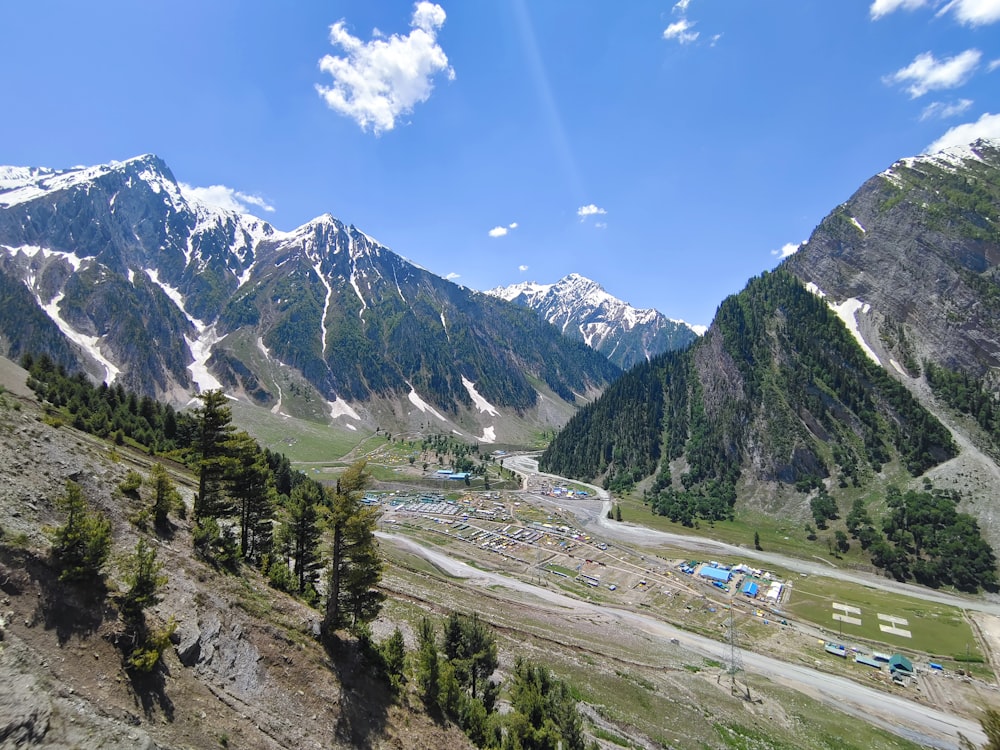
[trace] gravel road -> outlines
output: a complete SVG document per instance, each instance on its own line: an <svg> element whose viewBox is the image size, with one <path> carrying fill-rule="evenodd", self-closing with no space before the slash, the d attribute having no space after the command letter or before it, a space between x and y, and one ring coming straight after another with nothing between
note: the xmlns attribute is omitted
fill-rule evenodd
<svg viewBox="0 0 1000 750"><path fill-rule="evenodd" d="M847 679L744 651L741 658L747 671L771 680L926 747L948 749L959 748L959 733L979 744L986 743L986 738L977 722L859 684ZM646 615L613 607L586 602L498 573L480 570L406 537L377 531L377 538L419 554L449 576L465 579L470 585L489 586L499 584L509 589L533 595L545 605L574 614L599 614L616 618L627 626L664 640L676 639L682 646L706 657L725 662L728 658L727 644L684 631Z"/></svg>

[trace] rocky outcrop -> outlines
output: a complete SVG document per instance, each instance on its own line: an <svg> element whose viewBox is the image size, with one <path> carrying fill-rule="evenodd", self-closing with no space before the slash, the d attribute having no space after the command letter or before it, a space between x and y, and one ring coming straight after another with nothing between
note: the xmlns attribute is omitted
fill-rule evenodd
<svg viewBox="0 0 1000 750"><path fill-rule="evenodd" d="M870 342L875 348L892 341L889 354L905 356L907 348L917 362L924 357L951 369L965 370L979 376L1000 363L1000 142L981 141L971 146L932 156L901 160L885 172L870 179L849 199L823 220L803 247L783 264L788 270L838 304L853 298L868 307L857 314L873 322L880 337Z"/></svg>

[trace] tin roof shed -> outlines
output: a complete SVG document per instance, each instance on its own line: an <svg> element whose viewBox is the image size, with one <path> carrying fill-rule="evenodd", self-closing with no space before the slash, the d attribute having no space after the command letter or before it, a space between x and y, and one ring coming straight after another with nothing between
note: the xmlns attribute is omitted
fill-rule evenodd
<svg viewBox="0 0 1000 750"><path fill-rule="evenodd" d="M732 575L731 571L705 565L701 568L699 575L712 581L716 581L724 583L728 583Z"/></svg>

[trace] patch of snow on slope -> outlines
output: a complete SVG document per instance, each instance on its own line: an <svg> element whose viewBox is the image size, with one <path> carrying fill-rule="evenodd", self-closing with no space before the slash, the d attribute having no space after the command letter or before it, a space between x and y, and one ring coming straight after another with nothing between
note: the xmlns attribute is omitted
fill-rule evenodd
<svg viewBox="0 0 1000 750"><path fill-rule="evenodd" d="M258 349L264 356L267 362L279 366L285 366L280 361L273 357L264 344L262 337L257 337L256 344ZM291 416L280 411L283 401L283 393L276 378L273 382L278 392L278 396L277 403L271 409L271 413L287 416Z"/></svg>
<svg viewBox="0 0 1000 750"><path fill-rule="evenodd" d="M496 442L496 438L495 427L491 425L492 426L485 427L482 435L478 439L479 442L491 444Z"/></svg>
<svg viewBox="0 0 1000 750"><path fill-rule="evenodd" d="M321 320L322 346L322 355L324 359L326 355L328 330L326 322L333 290L330 284L321 271L320 263L318 260L314 265L314 269L319 279L325 288L326 292Z"/></svg>
<svg viewBox="0 0 1000 750"><path fill-rule="evenodd" d="M408 395L409 400L423 413L428 413L428 412L443 422L447 422L447 419L428 404L418 395L413 386L408 383L411 389Z"/></svg>
<svg viewBox="0 0 1000 750"><path fill-rule="evenodd" d="M504 287L497 287L486 292L486 294L500 298L509 302L522 294L530 298L543 296L552 288L552 284L545 285L534 282L524 282Z"/></svg>
<svg viewBox="0 0 1000 750"><path fill-rule="evenodd" d="M899 363L895 359L890 359L890 364L899 374L904 376L909 377L909 376Z"/></svg>
<svg viewBox="0 0 1000 750"><path fill-rule="evenodd" d="M864 234L866 233L866 230L855 217L851 217L851 222L858 230Z"/></svg>
<svg viewBox="0 0 1000 750"><path fill-rule="evenodd" d="M691 330L695 332L696 335L700 336L704 336L708 331L708 327L704 325L694 325L688 324L683 321L673 321L676 322L683 323L691 328Z"/></svg>
<svg viewBox="0 0 1000 750"><path fill-rule="evenodd" d="M12 256L22 253L26 256L34 259L40 254L43 259L53 258L58 258L64 260L73 268L74 272L78 272L84 260L73 253L52 250L38 246L26 245L25 246L13 247L2 246L7 253Z"/></svg>
<svg viewBox="0 0 1000 750"><path fill-rule="evenodd" d="M281 408L283 400L283 394L280 386L276 381L274 385L278 392L278 398L276 403L270 410L272 414L287 416L287 414L281 414Z"/></svg>
<svg viewBox="0 0 1000 750"><path fill-rule="evenodd" d="M145 272L152 282L161 288L164 292L185 316L197 332L197 337L193 339L185 335L184 339L194 360L187 366L193 381L200 391L223 389L222 384L209 372L207 363L212 354L212 348L222 338L217 334L214 325L207 328L204 322L188 314L185 309L183 297L179 291L159 279L158 270L146 268Z"/></svg>
<svg viewBox="0 0 1000 750"><path fill-rule="evenodd" d="M207 361L211 356L213 346L222 338L216 334L214 325L199 332L199 336L195 339L184 337L194 360L187 368L191 373L192 379L200 391L213 390L222 390L223 386L208 370Z"/></svg>
<svg viewBox="0 0 1000 750"><path fill-rule="evenodd" d="M592 348L596 348L595 341L595 337L598 341L602 340L612 332L613 328L607 322L595 322L588 325L581 326L580 329L586 344Z"/></svg>
<svg viewBox="0 0 1000 750"><path fill-rule="evenodd" d="M158 286L188 319L195 328L200 331L204 330L205 326L202 322L193 318L186 313L184 299L179 290L160 280L158 269L145 269L146 274L153 283Z"/></svg>
<svg viewBox="0 0 1000 750"><path fill-rule="evenodd" d="M96 336L88 336L78 332L69 325L61 316L58 307L64 295L61 291L47 304L43 304L40 298L36 297L38 303L55 323L66 337L81 347L105 369L106 375L105 382L112 384L120 372L119 368L103 355L100 350L100 338Z"/></svg>
<svg viewBox="0 0 1000 750"><path fill-rule="evenodd" d="M394 280L397 290L398 294L404 303L408 304L404 294L401 289L398 279L395 267L394 266L393 271Z"/></svg>
<svg viewBox="0 0 1000 750"><path fill-rule="evenodd" d="M476 390L474 382L470 381L464 376L462 376L462 382L472 399L474 404L480 413L487 413L493 416L500 416L499 411L492 405Z"/></svg>
<svg viewBox="0 0 1000 750"><path fill-rule="evenodd" d="M356 280L356 274L353 268L349 280L357 295L362 304L362 308L359 312L359 317L363 318L363 312L367 309L367 305Z"/></svg>
<svg viewBox="0 0 1000 750"><path fill-rule="evenodd" d="M335 419L342 416L348 417L360 422L360 417L346 401L337 397L334 401L327 401L330 410L331 418ZM352 429L354 427L349 425Z"/></svg>
<svg viewBox="0 0 1000 750"><path fill-rule="evenodd" d="M0 169L0 191L11 190L25 186L42 177L53 175L53 170L45 168L22 167L14 166L2 166Z"/></svg>
<svg viewBox="0 0 1000 750"><path fill-rule="evenodd" d="M813 282L808 282L805 286L806 290L817 296L821 298L825 298L826 294Z"/></svg>
<svg viewBox="0 0 1000 750"><path fill-rule="evenodd" d="M871 349L861 334L856 317L859 310L863 313L867 313L870 307L867 303L863 303L855 298L850 298L838 305L830 303L831 309L841 318L863 350L873 361L881 366L882 364L875 352Z"/></svg>
<svg viewBox="0 0 1000 750"><path fill-rule="evenodd" d="M870 307L867 303L863 303L855 298L851 298L838 305L828 298L827 302L830 308L840 317L863 350L873 361L881 366L882 364L878 357L864 339L858 326L856 315L859 310L863 313L867 313ZM807 282L806 290L821 298L827 298L826 294L813 282Z"/></svg>

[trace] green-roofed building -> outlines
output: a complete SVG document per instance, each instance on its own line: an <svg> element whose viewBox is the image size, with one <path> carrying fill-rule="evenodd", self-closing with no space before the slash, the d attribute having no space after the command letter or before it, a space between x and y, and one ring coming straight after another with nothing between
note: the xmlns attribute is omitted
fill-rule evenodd
<svg viewBox="0 0 1000 750"><path fill-rule="evenodd" d="M889 661L890 674L900 673L906 675L913 675L913 667L912 662L900 654L894 654Z"/></svg>

